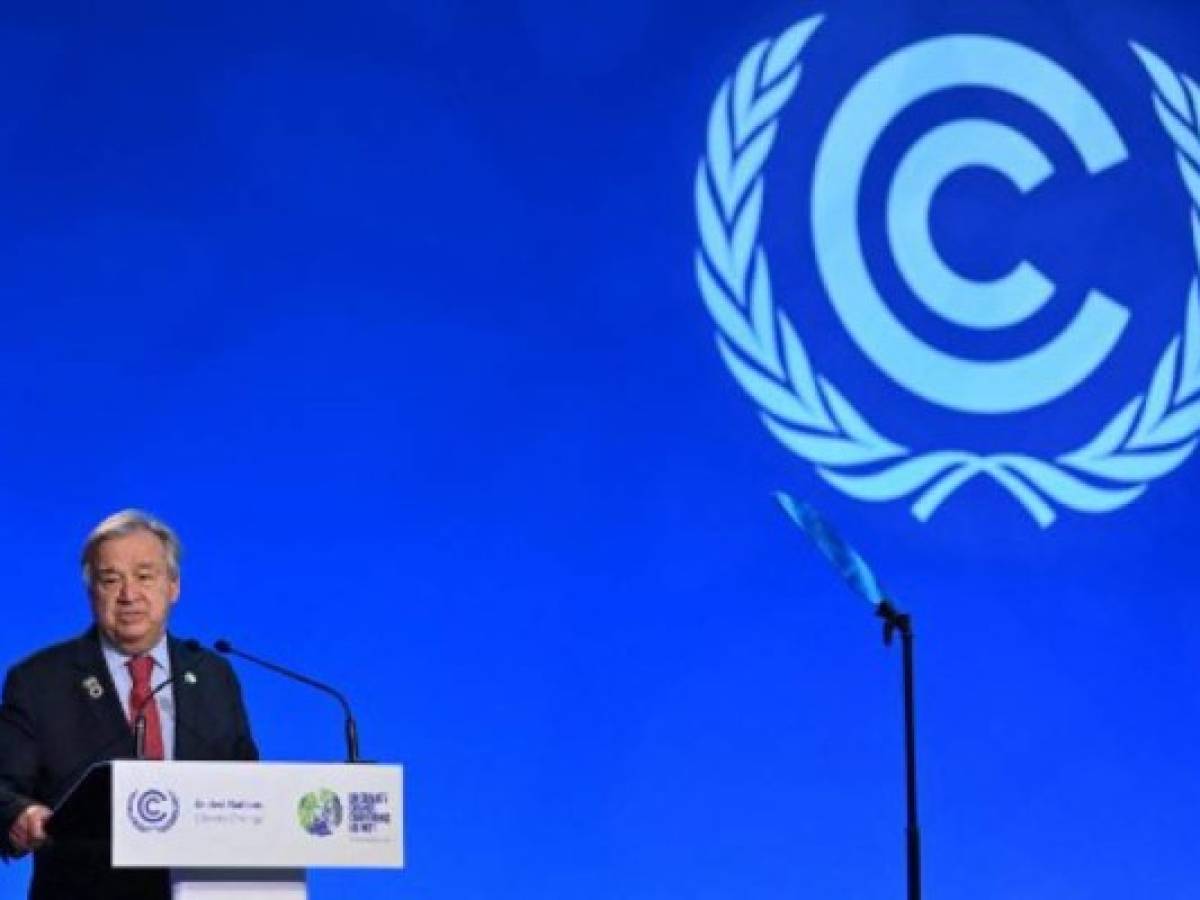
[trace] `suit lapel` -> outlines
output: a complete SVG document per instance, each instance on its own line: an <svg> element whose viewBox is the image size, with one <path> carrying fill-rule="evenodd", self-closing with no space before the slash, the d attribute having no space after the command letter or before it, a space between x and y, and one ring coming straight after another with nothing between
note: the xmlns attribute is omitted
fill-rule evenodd
<svg viewBox="0 0 1200 900"><path fill-rule="evenodd" d="M169 637L169 649L171 660L171 672L174 680L172 687L175 709L175 737L174 758L180 760L196 759L198 750L196 737L199 733L197 719L200 707L198 689L199 676L196 671L200 658L198 654L188 649L182 642Z"/></svg>
<svg viewBox="0 0 1200 900"><path fill-rule="evenodd" d="M76 643L73 663L75 670L79 701L106 739L109 734L115 735L129 731L122 706L101 650L98 633L93 626Z"/></svg>

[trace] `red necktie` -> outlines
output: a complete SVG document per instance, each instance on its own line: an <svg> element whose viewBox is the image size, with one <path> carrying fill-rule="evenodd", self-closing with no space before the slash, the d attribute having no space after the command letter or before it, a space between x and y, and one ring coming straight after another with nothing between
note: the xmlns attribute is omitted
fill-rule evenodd
<svg viewBox="0 0 1200 900"><path fill-rule="evenodd" d="M151 675L155 662L150 656L141 656L129 660L126 664L131 674L133 682L129 700L130 714L130 724L135 725L139 709L145 721L144 758L150 760L164 760L163 738L159 710L156 699L151 699Z"/></svg>

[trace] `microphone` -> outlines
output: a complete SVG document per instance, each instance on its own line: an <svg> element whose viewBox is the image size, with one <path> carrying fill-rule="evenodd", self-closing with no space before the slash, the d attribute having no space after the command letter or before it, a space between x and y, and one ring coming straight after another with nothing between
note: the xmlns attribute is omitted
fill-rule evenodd
<svg viewBox="0 0 1200 900"><path fill-rule="evenodd" d="M142 702L133 710L135 746L135 759L140 760L145 760L146 711L158 693L175 682L179 675L188 675L190 672L177 672L156 686ZM199 641L195 639L188 639L182 642L184 647L192 653L197 653L202 649Z"/></svg>
<svg viewBox="0 0 1200 900"><path fill-rule="evenodd" d="M299 682L321 691L335 698L341 706L345 717L345 737L348 763L360 763L357 726L346 697L340 692L327 684L235 648L228 640L220 639L214 642L214 648L222 654L236 656L288 678Z"/></svg>

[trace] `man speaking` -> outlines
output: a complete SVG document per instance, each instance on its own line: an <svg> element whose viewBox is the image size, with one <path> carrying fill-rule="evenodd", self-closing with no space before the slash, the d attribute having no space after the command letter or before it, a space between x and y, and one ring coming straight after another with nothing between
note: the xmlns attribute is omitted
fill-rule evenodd
<svg viewBox="0 0 1200 900"><path fill-rule="evenodd" d="M5 681L0 716L0 853L9 858L35 852L32 900L157 900L171 896L165 870L112 870L105 847L57 844L46 833L54 808L91 763L116 758L134 758L140 743L144 759L255 760L257 756L238 682L228 663L216 655L167 635L167 621L180 593L180 543L169 526L138 510L123 510L104 519L87 537L80 560L95 623L81 636L41 650L11 669Z"/></svg>

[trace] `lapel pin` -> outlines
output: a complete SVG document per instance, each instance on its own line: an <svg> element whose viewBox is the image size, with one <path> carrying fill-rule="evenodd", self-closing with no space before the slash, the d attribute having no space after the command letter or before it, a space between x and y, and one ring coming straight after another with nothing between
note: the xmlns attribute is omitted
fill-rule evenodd
<svg viewBox="0 0 1200 900"><path fill-rule="evenodd" d="M197 683L197 678L194 672L189 670L184 672L184 680L186 684L193 685Z"/></svg>
<svg viewBox="0 0 1200 900"><path fill-rule="evenodd" d="M101 698L104 692L103 688L98 679L94 676L89 676L82 681L82 686L87 693L93 700Z"/></svg>

